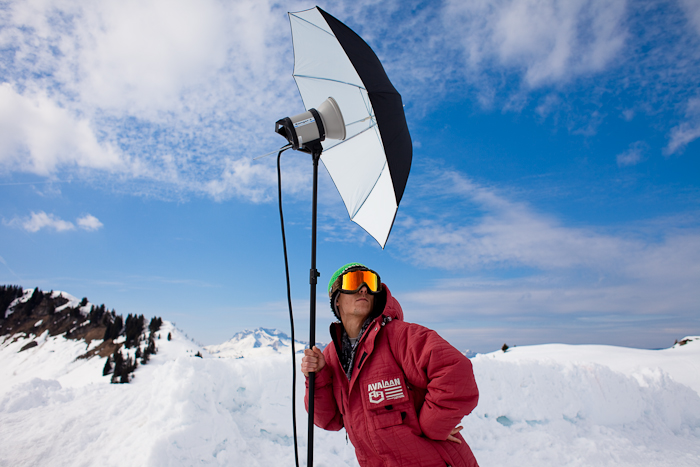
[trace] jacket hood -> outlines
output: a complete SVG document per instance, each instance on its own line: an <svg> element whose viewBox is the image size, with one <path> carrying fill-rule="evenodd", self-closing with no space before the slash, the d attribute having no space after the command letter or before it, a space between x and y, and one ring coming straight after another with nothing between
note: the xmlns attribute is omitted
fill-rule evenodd
<svg viewBox="0 0 700 467"><path fill-rule="evenodd" d="M393 319L404 320L404 315L401 306L398 301L394 298L386 284L382 283L383 289L386 294L386 303L383 312L383 314L392 318Z"/></svg>

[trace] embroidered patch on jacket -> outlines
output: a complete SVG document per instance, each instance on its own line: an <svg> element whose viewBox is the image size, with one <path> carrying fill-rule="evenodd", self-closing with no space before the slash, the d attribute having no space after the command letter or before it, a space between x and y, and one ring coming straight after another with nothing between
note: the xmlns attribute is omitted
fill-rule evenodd
<svg viewBox="0 0 700 467"><path fill-rule="evenodd" d="M369 404L379 404L402 400L407 396L406 390L402 381L402 378L396 377L397 378L384 379L367 385L368 397Z"/></svg>

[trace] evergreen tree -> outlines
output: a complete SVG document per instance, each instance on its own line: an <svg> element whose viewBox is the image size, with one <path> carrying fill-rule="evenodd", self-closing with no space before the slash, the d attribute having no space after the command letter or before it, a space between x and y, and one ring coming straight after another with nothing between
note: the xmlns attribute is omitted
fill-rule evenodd
<svg viewBox="0 0 700 467"><path fill-rule="evenodd" d="M105 339L116 339L122 334L124 325L122 315L116 315L113 320L110 326L107 327ZM107 336L107 332L110 334Z"/></svg>
<svg viewBox="0 0 700 467"><path fill-rule="evenodd" d="M148 348L147 347L143 354L141 361L141 362L143 365L147 364L150 359L150 353Z"/></svg>
<svg viewBox="0 0 700 467"><path fill-rule="evenodd" d="M110 321L108 321L106 325L105 334L104 332L103 340L105 340L112 339L111 334L112 336L112 322Z"/></svg>
<svg viewBox="0 0 700 467"><path fill-rule="evenodd" d="M104 367L103 370L103 376L105 376L112 372L112 366L110 360L111 357L108 356Z"/></svg>
<svg viewBox="0 0 700 467"><path fill-rule="evenodd" d="M0 286L0 320L5 318L5 313L8 308L13 301L23 295L23 290L21 286L11 286Z"/></svg>
<svg viewBox="0 0 700 467"><path fill-rule="evenodd" d="M29 316L37 305L42 301L43 297L43 293L36 287L32 295L29 300L25 303L24 308L24 313Z"/></svg>
<svg viewBox="0 0 700 467"><path fill-rule="evenodd" d="M153 334L149 335L149 340L148 345L146 351L150 354L156 354L157 352L157 348L155 343L155 339L153 338Z"/></svg>
<svg viewBox="0 0 700 467"><path fill-rule="evenodd" d="M80 310L81 309L77 307L75 308L71 308L70 311L71 316L75 318L82 318L83 316Z"/></svg>
<svg viewBox="0 0 700 467"><path fill-rule="evenodd" d="M113 339L117 339L123 332L124 328L124 324L123 319L121 315L116 315L113 309L112 312L105 312L103 319L103 321L106 325L104 340ZM101 308L105 305L103 305L99 308Z"/></svg>
<svg viewBox="0 0 700 467"><path fill-rule="evenodd" d="M138 316L129 314L127 317L125 325L125 332L126 340L125 344L126 348L137 347L140 337L143 332L145 324L145 319L142 314Z"/></svg>
<svg viewBox="0 0 700 467"><path fill-rule="evenodd" d="M158 331L162 325L162 319L159 317L156 317L152 318L149 324L149 330L152 334Z"/></svg>
<svg viewBox="0 0 700 467"><path fill-rule="evenodd" d="M88 315L89 320L91 325L95 326L101 324L104 313L104 310L101 309L92 305L90 311Z"/></svg>
<svg viewBox="0 0 700 467"><path fill-rule="evenodd" d="M120 382L120 378L122 373L124 369L124 360L120 350L117 348L114 353L112 357L114 364L114 368L113 375L111 381L112 383L116 383Z"/></svg>
<svg viewBox="0 0 700 467"><path fill-rule="evenodd" d="M134 372L138 365L136 361L130 357L129 357L124 361L124 365L120 377L120 383L129 383L130 379L130 375Z"/></svg>
<svg viewBox="0 0 700 467"><path fill-rule="evenodd" d="M148 342L146 348L143 353L142 364L146 364L149 360L151 355L157 353L157 348L155 342L154 335L153 331L149 333Z"/></svg>
<svg viewBox="0 0 700 467"><path fill-rule="evenodd" d="M139 363L130 356L124 357L119 349L116 349L113 355L114 365L114 369L111 381L113 383L129 383L131 374L135 371Z"/></svg>
<svg viewBox="0 0 700 467"><path fill-rule="evenodd" d="M107 312L103 303L100 307L98 307L97 315L101 316L100 321L104 326L108 326L108 324L114 321L114 316Z"/></svg>

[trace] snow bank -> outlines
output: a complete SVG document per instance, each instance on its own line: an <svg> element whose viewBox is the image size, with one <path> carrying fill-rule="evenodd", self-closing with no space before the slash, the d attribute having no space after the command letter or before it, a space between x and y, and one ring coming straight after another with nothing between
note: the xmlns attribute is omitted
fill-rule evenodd
<svg viewBox="0 0 700 467"><path fill-rule="evenodd" d="M612 370L630 376L643 378L641 374L650 369L663 371L677 381L692 388L700 394L700 336L688 336L669 349L653 350L627 348L603 345L577 345L549 344L510 348L507 352L494 352L489 355L493 358L508 362L525 361L539 361L556 362L561 364L574 363L588 364L592 363L608 367Z"/></svg>
<svg viewBox="0 0 700 467"><path fill-rule="evenodd" d="M11 336L0 336L0 397L15 385L27 382L39 377L44 379L55 380L63 387L70 387L81 386L102 381L102 370L104 366L104 359L94 358L89 360L77 358L89 351L89 346L83 341L65 339L63 336L49 336L46 330L41 336L30 335L16 340ZM33 341L37 342L38 346L19 352L23 347ZM100 344L102 340L96 340L91 342L91 347ZM108 377L105 381L110 382Z"/></svg>
<svg viewBox="0 0 700 467"><path fill-rule="evenodd" d="M293 465L291 401L291 358L283 355L244 359L199 358L194 356L197 352L209 355L169 323L164 321L157 344L159 350L147 365L139 367L131 384L108 385L109 377L85 380L81 386L66 387L56 377L21 378L19 383L2 389L0 400L0 465L24 466L47 464L58 466L87 465L123 466L210 465ZM319 447L316 465L355 466L354 451L341 434L318 432L317 440ZM307 428L303 403L303 378L299 378L297 408L299 414L300 451L305 458ZM27 367L37 364L45 349L40 346L25 351L34 353L24 361ZM15 350L16 345L0 347L0 354L5 358ZM64 368L70 368L71 352L62 352ZM100 364L100 375L104 359L95 359ZM166 340L169 332L173 340Z"/></svg>
<svg viewBox="0 0 700 467"><path fill-rule="evenodd" d="M92 365L100 376L103 358L81 363L71 361L77 350L49 338L36 347L17 354L21 342L0 344L0 465L115 466L245 465L249 466L294 465L291 410L291 356L284 353L255 358L214 358L166 321L157 342L159 351L148 364L137 369L133 382L127 385L108 385L109 378L80 373L80 365ZM596 349L537 346L478 356L472 360L482 397L475 412L463 420L464 434L482 467L507 465L532 466L564 465L631 466L700 466L700 397L697 390L679 380L673 369L695 364L698 340L684 346L657 352L651 366L647 355L612 347ZM342 432L326 432L316 429L315 466L357 466L353 450ZM303 407L304 378L297 378L297 407L301 462L305 466L306 414ZM53 370L42 361L53 358ZM200 351L204 359L193 356Z"/></svg>
<svg viewBox="0 0 700 467"><path fill-rule="evenodd" d="M506 465L516 459L523 466L562 465L659 466L700 465L700 396L697 387L693 388L677 380L695 380L682 373L674 374L680 368L694 367L699 364L700 339L682 349L678 348L656 351L618 348L609 346L574 346L556 345L524 347L475 357L472 361L480 392L479 405L472 414L464 419L464 434L481 465Z"/></svg>

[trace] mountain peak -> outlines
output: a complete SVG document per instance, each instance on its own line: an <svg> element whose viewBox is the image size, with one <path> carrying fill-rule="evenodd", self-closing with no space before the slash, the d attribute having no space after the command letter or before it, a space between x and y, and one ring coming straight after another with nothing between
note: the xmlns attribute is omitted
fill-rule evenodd
<svg viewBox="0 0 700 467"><path fill-rule="evenodd" d="M245 330L237 333L229 340L221 344L206 346L205 348L211 355L222 358L262 357L279 354L288 354L291 350L291 338L280 330L261 327L253 330ZM304 342L295 340L295 349L296 353L301 353L307 344Z"/></svg>

